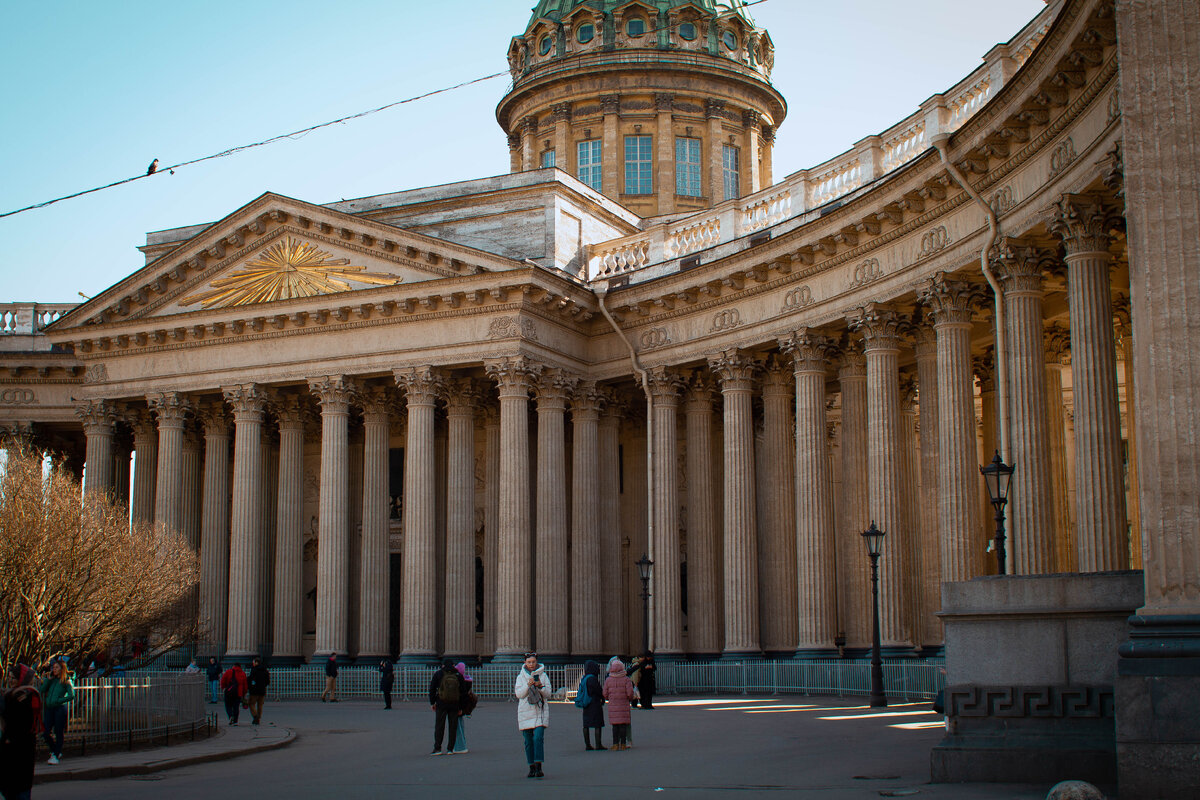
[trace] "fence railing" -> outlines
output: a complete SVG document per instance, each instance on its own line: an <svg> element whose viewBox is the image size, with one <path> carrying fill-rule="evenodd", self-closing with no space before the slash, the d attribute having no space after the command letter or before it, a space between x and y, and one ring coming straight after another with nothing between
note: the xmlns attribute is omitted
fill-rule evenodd
<svg viewBox="0 0 1200 800"><path fill-rule="evenodd" d="M131 749L138 744L164 744L174 740L209 736L210 722L205 702L205 681L203 675L164 671L153 671L80 679L75 686L75 698L69 707L69 722L64 744L68 751L85 753L91 748L126 746Z"/></svg>
<svg viewBox="0 0 1200 800"><path fill-rule="evenodd" d="M870 659L829 659L817 659L659 663L656 673L659 692L686 694L755 694L866 695L870 693ZM943 659L901 659L884 662L884 684L889 696L908 699L931 699L945 684L939 668L945 665ZM272 670L268 698L274 700L314 699L320 695L326 683L321 666L307 666L298 668ZM511 698L520 664L488 664L468 668L476 695L486 699ZM380 675L375 667L348 666L339 669L338 695L346 699L378 699ZM401 701L421 701L427 697L435 667L397 665L392 696ZM583 673L583 664L546 666L546 672L556 693L573 694Z"/></svg>

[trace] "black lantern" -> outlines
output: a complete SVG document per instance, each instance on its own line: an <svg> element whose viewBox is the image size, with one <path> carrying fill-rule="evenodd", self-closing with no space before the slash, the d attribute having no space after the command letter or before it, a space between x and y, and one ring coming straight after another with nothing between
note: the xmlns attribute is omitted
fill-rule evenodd
<svg viewBox="0 0 1200 800"><path fill-rule="evenodd" d="M870 707L887 707L887 700L883 687L881 651L878 579L878 563L882 550L885 534L872 519L869 529L861 533L867 548L871 566L871 572L873 607L873 633L872 646Z"/></svg>
<svg viewBox="0 0 1200 800"><path fill-rule="evenodd" d="M636 563L642 584L643 614L643 653L649 653L649 609L648 602L650 597L649 584L652 572L653 563L645 553Z"/></svg>
<svg viewBox="0 0 1200 800"><path fill-rule="evenodd" d="M985 479L990 501L993 507L996 526L995 539L995 550L997 555L999 574L1006 574L1005 519L1005 508L1008 501L1014 467L1005 464L997 450L990 464L979 469Z"/></svg>

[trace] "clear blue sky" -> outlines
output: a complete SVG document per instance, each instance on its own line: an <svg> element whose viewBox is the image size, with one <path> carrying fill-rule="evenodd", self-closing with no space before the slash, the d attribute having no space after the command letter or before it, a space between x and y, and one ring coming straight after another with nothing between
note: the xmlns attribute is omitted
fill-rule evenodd
<svg viewBox="0 0 1200 800"><path fill-rule="evenodd" d="M533 0L464 0L445 2L346 0L119 2L45 0L8 4L0 34L0 73L5 77L0 109L0 213L141 173L156 156L164 165L180 162L507 69L505 54L510 37L523 32ZM494 108L510 82L504 77L279 143L0 220L0 301L72 302L99 293L141 266L145 232L216 220L267 190L317 203L507 173L507 142L495 121ZM789 101L789 114L779 132L775 154L775 178L815 165L906 117L926 98L951 86L977 66L990 46L1008 39L1044 7L1044 0L839 0L767 0L750 11L777 43L774 83Z"/></svg>

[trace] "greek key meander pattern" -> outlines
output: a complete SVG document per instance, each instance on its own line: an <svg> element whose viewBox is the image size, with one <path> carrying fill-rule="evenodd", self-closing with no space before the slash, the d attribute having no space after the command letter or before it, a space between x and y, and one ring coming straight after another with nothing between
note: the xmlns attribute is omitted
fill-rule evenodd
<svg viewBox="0 0 1200 800"><path fill-rule="evenodd" d="M946 714L952 717L981 718L987 717L1012 718L1114 718L1114 688L1103 686L1022 686L1000 687L972 686L964 688L947 687L946 692Z"/></svg>

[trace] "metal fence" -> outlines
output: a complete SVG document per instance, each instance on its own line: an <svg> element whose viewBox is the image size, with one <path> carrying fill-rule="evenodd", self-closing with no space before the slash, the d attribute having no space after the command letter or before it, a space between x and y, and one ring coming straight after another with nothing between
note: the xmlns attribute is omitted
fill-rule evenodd
<svg viewBox="0 0 1200 800"><path fill-rule="evenodd" d="M69 706L69 720L64 745L68 751L84 754L89 750L123 746L131 749L138 744L161 744L209 736L213 726L205 705L205 683L203 675L163 671L146 671L106 677L81 678L75 685L75 698Z"/></svg>
<svg viewBox="0 0 1200 800"><path fill-rule="evenodd" d="M668 694L737 694L868 695L870 691L870 659L800 659L796 660L722 661L659 663L657 670L658 692ZM901 659L883 663L885 691L893 698L930 699L944 686L944 676L938 669L944 665L943 659ZM325 687L325 675L321 666L305 666L297 669L272 669L268 698L273 700L316 699ZM486 699L510 699L521 664L488 664L468 668L476 695ZM347 699L379 699L380 674L375 667L346 666L339 669L338 696ZM394 698L403 701L426 699L436 667L398 665L395 669ZM572 697L584 670L582 664L546 666L546 672L557 695Z"/></svg>

